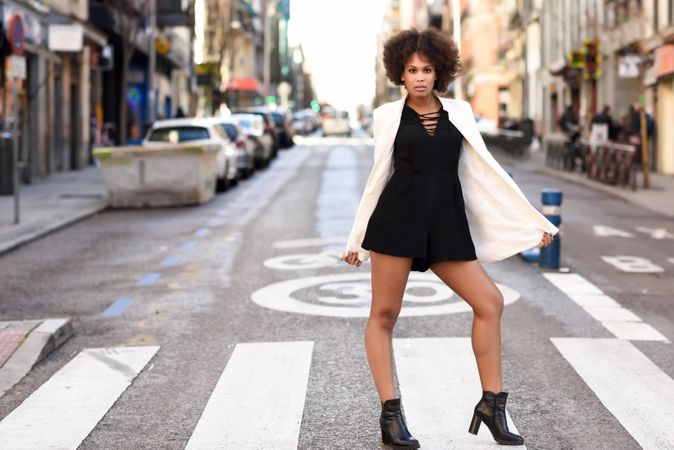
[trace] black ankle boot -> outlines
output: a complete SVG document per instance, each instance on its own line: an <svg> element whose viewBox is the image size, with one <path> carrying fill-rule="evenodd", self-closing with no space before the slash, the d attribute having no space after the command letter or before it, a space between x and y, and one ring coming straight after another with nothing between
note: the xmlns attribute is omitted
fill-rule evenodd
<svg viewBox="0 0 674 450"><path fill-rule="evenodd" d="M401 398L396 398L387 400L382 403L382 407L380 419L380 424L382 436L382 441L386 444L392 445L394 449L414 449L419 448L419 443L408 431L403 413L401 407Z"/></svg>
<svg viewBox="0 0 674 450"><path fill-rule="evenodd" d="M525 442L522 437L509 431L507 424L505 408L508 392L501 392L497 394L490 391L483 391L483 395L481 399L475 407L473 417L468 431L473 434L477 434L481 421L486 424L496 442L506 445L521 445Z"/></svg>

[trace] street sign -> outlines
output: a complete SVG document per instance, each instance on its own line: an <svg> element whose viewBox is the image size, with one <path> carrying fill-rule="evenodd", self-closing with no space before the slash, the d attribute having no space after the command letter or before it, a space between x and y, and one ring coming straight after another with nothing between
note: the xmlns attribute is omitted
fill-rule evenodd
<svg viewBox="0 0 674 450"><path fill-rule="evenodd" d="M11 55L11 74L13 78L18 79L26 79L26 60L25 56Z"/></svg>
<svg viewBox="0 0 674 450"><path fill-rule="evenodd" d="M18 14L14 14L11 18L9 22L8 32L10 43L11 48L14 55L23 55L24 49L25 32L24 27L23 18Z"/></svg>

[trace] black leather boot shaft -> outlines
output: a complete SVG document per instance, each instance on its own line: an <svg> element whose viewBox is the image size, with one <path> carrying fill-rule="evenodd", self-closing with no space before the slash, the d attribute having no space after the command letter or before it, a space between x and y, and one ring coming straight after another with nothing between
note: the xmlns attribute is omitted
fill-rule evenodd
<svg viewBox="0 0 674 450"><path fill-rule="evenodd" d="M475 407L472 421L469 428L469 432L476 435L481 422L485 422L496 442L506 445L521 445L525 442L522 437L509 431L507 421L505 408L508 392L501 392L497 394L490 391L483 391L483 396Z"/></svg>
<svg viewBox="0 0 674 450"><path fill-rule="evenodd" d="M382 436L382 440L385 444L392 445L394 449L414 449L419 448L419 443L410 433L407 428L405 419L402 410L400 398L386 400L382 405L380 420L380 424Z"/></svg>

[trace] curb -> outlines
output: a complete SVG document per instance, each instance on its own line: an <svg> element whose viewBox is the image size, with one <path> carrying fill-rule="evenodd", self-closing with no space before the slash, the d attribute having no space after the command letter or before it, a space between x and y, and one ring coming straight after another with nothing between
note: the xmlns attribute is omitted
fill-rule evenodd
<svg viewBox="0 0 674 450"><path fill-rule="evenodd" d="M653 212L658 213L670 218L674 218L674 214L667 211L650 206L648 203L638 202L633 198L628 195L630 191L624 193L615 188L587 179L570 174L564 173L548 167L540 167L535 169L538 172L574 183L589 187L601 192L623 200L631 204Z"/></svg>
<svg viewBox="0 0 674 450"><path fill-rule="evenodd" d="M73 329L70 318L50 318L41 321L25 338L0 369L0 397L17 383L37 364L52 352L58 348L73 335Z"/></svg>
<svg viewBox="0 0 674 450"><path fill-rule="evenodd" d="M38 224L37 228L8 241L0 243L0 255L7 253L23 245L74 223L80 221L108 208L109 204L107 199L100 204L81 211L66 218L52 222Z"/></svg>

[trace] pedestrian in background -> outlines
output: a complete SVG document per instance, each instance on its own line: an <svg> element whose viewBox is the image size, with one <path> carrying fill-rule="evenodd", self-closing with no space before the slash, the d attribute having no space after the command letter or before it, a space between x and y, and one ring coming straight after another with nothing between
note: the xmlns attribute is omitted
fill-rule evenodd
<svg viewBox="0 0 674 450"><path fill-rule="evenodd" d="M435 28L418 31L413 28L398 33L387 40L383 48L384 62L388 78L408 91L405 98L382 105L373 110L374 164L364 190L342 260L357 267L371 257L372 302L365 334L367 358L381 402L380 426L383 442L401 448L419 448L419 442L408 430L401 408L401 398L393 391L392 332L401 309L408 276L412 270L423 272L429 268L446 284L470 305L474 313L471 337L483 393L474 409L469 431L476 435L482 420L488 426L495 440L502 444L523 444L523 437L508 431L505 412L507 392L502 391L500 321L504 305L502 294L478 261L498 261L535 246L547 246L559 230L531 205L512 179L487 150L468 101L440 98L434 91L443 92L460 70L459 50L450 38Z"/></svg>

